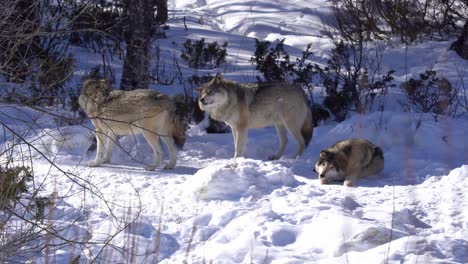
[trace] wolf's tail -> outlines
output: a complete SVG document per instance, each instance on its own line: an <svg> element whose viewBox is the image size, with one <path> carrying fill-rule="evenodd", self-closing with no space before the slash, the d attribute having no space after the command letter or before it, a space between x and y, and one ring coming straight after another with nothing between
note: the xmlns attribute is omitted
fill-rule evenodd
<svg viewBox="0 0 468 264"><path fill-rule="evenodd" d="M172 136L174 140L174 142L176 146L179 150L182 149L185 143L186 137L185 133L186 129L186 125L185 120L181 115L177 113L173 113L173 119Z"/></svg>
<svg viewBox="0 0 468 264"><path fill-rule="evenodd" d="M375 146L374 149L373 157L376 158L382 159L382 160L384 159L383 154L383 152L381 148L377 146Z"/></svg>
<svg viewBox="0 0 468 264"><path fill-rule="evenodd" d="M303 137L305 142L305 146L306 148L309 144L311 140L313 133L313 119L311 110L308 106L307 109L307 113L306 118L303 124L301 131Z"/></svg>

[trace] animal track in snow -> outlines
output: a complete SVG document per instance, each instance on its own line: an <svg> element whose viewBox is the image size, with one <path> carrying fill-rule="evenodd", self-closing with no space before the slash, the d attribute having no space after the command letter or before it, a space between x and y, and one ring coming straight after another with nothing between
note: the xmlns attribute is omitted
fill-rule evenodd
<svg viewBox="0 0 468 264"><path fill-rule="evenodd" d="M280 247L286 246L295 242L296 240L296 234L292 230L284 229L281 229L277 230L271 234L271 240L273 245L276 246L282 246Z"/></svg>

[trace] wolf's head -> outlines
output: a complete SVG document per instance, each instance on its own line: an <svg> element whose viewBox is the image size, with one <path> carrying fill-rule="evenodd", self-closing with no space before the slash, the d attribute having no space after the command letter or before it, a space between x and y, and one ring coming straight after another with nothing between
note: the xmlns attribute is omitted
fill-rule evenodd
<svg viewBox="0 0 468 264"><path fill-rule="evenodd" d="M88 103L101 104L109 95L112 89L108 81L104 79L89 79L84 82L79 99L79 103L82 107L86 109Z"/></svg>
<svg viewBox="0 0 468 264"><path fill-rule="evenodd" d="M339 168L335 158L335 154L327 150L321 150L319 159L315 165L315 170L318 174L320 179L321 178L326 178L332 180L338 178L339 172Z"/></svg>
<svg viewBox="0 0 468 264"><path fill-rule="evenodd" d="M213 110L220 106L224 105L228 100L228 93L225 86L225 82L219 72L213 79L201 87L196 90L200 94L198 102L201 109L205 111Z"/></svg>

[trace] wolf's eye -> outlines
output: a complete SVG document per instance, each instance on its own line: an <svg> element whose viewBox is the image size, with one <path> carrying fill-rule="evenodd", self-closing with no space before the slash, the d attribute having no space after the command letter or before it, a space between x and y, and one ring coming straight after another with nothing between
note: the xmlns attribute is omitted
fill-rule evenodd
<svg viewBox="0 0 468 264"><path fill-rule="evenodd" d="M213 91L207 91L206 94L209 95L213 94Z"/></svg>

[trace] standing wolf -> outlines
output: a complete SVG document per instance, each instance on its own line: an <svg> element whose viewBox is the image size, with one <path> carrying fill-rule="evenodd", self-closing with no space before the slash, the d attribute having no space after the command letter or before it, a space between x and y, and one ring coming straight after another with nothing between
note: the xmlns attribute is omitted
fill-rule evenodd
<svg viewBox="0 0 468 264"><path fill-rule="evenodd" d="M344 186L354 186L357 179L360 178L379 173L384 167L384 159L382 150L377 146L366 140L362 139L349 139L347 140L339 141L331 147L321 151L319 159L315 165L315 169L319 176L320 181L322 184L326 184L331 181L338 180L344 180Z"/></svg>
<svg viewBox="0 0 468 264"><path fill-rule="evenodd" d="M276 154L268 158L270 159L278 159L283 155L287 142L286 129L290 132L296 141L298 146L295 156L300 156L309 143L313 134L312 115L310 110L307 105L304 92L301 88L285 83L253 84L242 84L232 81L223 79L219 72L213 79L197 90L200 94L199 103L200 108L208 113L213 119L227 123L231 128L233 135L235 147L235 157L239 157L243 156L247 139L247 130L250 128L259 128L274 125L278 133L280 145Z"/></svg>
<svg viewBox="0 0 468 264"><path fill-rule="evenodd" d="M95 160L89 163L89 166L98 166L103 163L110 162L113 149L116 142L116 136L121 135L142 134L151 146L155 155L154 160L151 165L144 168L147 170L153 170L160 165L162 150L159 141L160 137L165 144L169 152L169 162L164 168L171 169L175 167L176 163L176 146L182 148L185 141L185 126L182 119L176 113L176 107L174 102L167 96L151 90L143 89L128 91L112 90L110 84L105 80L96 80L90 79L85 82L79 98L79 103L90 119L96 130L97 150ZM105 147L105 157L102 157Z"/></svg>

